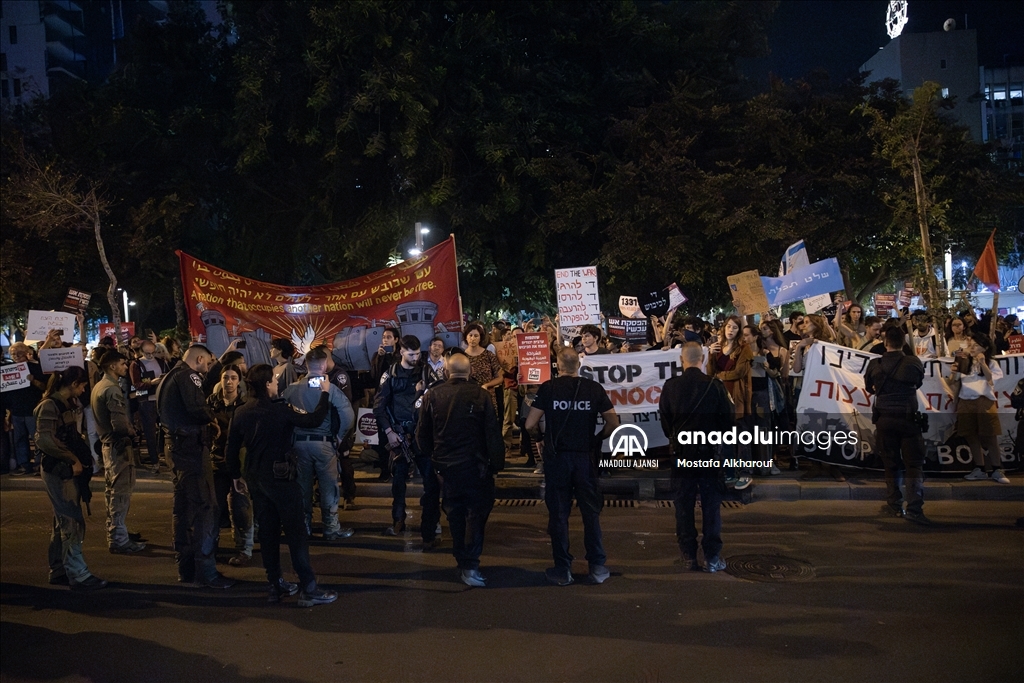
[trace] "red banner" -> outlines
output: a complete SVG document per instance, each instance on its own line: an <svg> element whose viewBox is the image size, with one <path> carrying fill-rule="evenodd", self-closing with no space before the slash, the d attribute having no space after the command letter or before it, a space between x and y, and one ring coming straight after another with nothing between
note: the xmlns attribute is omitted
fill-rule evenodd
<svg viewBox="0 0 1024 683"><path fill-rule="evenodd" d="M351 280L320 286L292 287L262 282L227 272L179 251L183 290L188 306L190 332L194 340L205 343L216 356L222 354L234 340L246 342L237 349L245 355L248 365L270 362L270 343L273 338L288 338L301 353L324 341L331 347L336 361L347 369L369 370L370 358L377 352L385 327L398 328L401 335L416 335L425 349L434 335L445 340L446 347L458 345L462 335L454 238L450 239L401 264Z"/></svg>

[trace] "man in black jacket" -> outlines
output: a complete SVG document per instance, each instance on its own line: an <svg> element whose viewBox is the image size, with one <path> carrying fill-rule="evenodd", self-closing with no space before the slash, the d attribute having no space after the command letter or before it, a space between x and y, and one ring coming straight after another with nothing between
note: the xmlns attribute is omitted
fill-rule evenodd
<svg viewBox="0 0 1024 683"><path fill-rule="evenodd" d="M262 559L270 585L269 602L275 603L300 591L300 587L283 579L280 560L280 539L282 530L289 548L292 565L300 580L301 588L298 604L304 607L331 603L337 599L337 593L319 588L310 562L301 488L286 465L295 427L314 428L320 425L328 415L330 383L322 383L320 400L312 413L299 413L277 398L278 382L270 365L260 364L250 369L246 376L247 385L252 399L235 411L228 438L226 456L227 465L237 492L250 495L258 524ZM241 470L240 450L246 447L245 472ZM285 465L280 473L275 472L275 463Z"/></svg>
<svg viewBox="0 0 1024 683"><path fill-rule="evenodd" d="M452 535L453 553L460 570L461 580L469 586L484 587L485 579L479 572L479 558L482 551L485 525L494 503L494 474L504 468L505 449L496 415L488 392L469 380L471 369L469 358L462 354L454 354L446 363L447 381L435 387L424 395L416 433L417 444L424 457L431 459L442 482L443 505ZM465 542L468 525L470 540Z"/></svg>
<svg viewBox="0 0 1024 683"><path fill-rule="evenodd" d="M717 447L707 444L709 431L725 432L732 429L734 410L727 391L721 382L704 374L700 369L703 359L703 348L695 342L686 342L681 351L683 375L667 380L662 390L659 407L661 425L668 438L673 459L672 480L676 520L676 532L684 566L687 570L698 570L695 513L696 495L700 492L702 519L702 544L707 572L724 570L726 563L720 556L722 547L720 510L723 486L721 462Z"/></svg>
<svg viewBox="0 0 1024 683"><path fill-rule="evenodd" d="M917 390L923 383L924 369L920 359L904 354L905 337L902 328L890 327L885 331L884 340L886 351L882 357L870 360L865 372L865 390L876 397L872 415L876 428L876 446L885 467L887 502L882 509L884 514L898 516L919 524L931 524L923 512L923 467L925 452L920 427L913 419L918 410ZM900 490L900 479L905 479L907 510L903 511L903 496Z"/></svg>

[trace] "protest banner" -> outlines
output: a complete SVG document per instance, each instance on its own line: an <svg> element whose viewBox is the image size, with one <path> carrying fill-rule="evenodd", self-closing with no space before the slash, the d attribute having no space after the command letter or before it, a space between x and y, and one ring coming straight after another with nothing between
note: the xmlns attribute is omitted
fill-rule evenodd
<svg viewBox="0 0 1024 683"><path fill-rule="evenodd" d="M73 346L65 348L45 349L38 351L41 370L45 373L61 372L72 366L85 368L84 347L78 346Z"/></svg>
<svg viewBox="0 0 1024 683"><path fill-rule="evenodd" d="M896 307L896 294L875 294L873 298L874 301L875 315L879 317L886 318L891 317L892 312Z"/></svg>
<svg viewBox="0 0 1024 683"><path fill-rule="evenodd" d="M0 392L12 391L23 388L30 385L31 376L27 362L23 362L8 365L0 366Z"/></svg>
<svg viewBox="0 0 1024 683"><path fill-rule="evenodd" d="M622 318L608 318L608 337L619 342L627 342L630 344L647 344L647 333L649 321L645 318L634 319Z"/></svg>
<svg viewBox="0 0 1024 683"><path fill-rule="evenodd" d="M644 317L655 316L665 316L669 308L669 297L666 289L648 292L638 297L641 312Z"/></svg>
<svg viewBox="0 0 1024 683"><path fill-rule="evenodd" d="M630 296L620 296L619 301L619 310L621 315L626 318L634 318L640 311L640 306L637 298Z"/></svg>
<svg viewBox="0 0 1024 683"><path fill-rule="evenodd" d="M805 433L830 434L856 432L856 444L829 442L826 447L800 446L797 455L826 463L881 470L881 463L875 451L874 427L871 417L873 398L864 390L864 374L870 360L879 356L818 341L808 350L802 389L797 407L797 430ZM929 416L928 430L923 434L926 449L925 472L969 472L973 467L973 459L964 439L956 435L954 401L946 392L941 378L949 375L952 358L923 360L925 372L924 383L918 391L919 409ZM995 383L1001 431L998 441L1005 469L1020 468L1020 459L1013 454L1013 437L1017 427L1009 397L1017 383L1024 375L1024 356L998 356L994 358L1005 375Z"/></svg>
<svg viewBox="0 0 1024 683"><path fill-rule="evenodd" d="M61 336L67 339L71 339L76 325L75 314L66 312L29 310L25 334L26 341L33 342L45 340L50 330L61 330Z"/></svg>
<svg viewBox="0 0 1024 683"><path fill-rule="evenodd" d="M769 304L762 281L764 278L760 277L756 269L732 275L727 278L734 305L740 315L750 315L769 311Z"/></svg>
<svg viewBox="0 0 1024 683"><path fill-rule="evenodd" d="M365 445L376 445L379 443L377 422L372 409L368 408L357 408L355 443L361 443Z"/></svg>
<svg viewBox="0 0 1024 683"><path fill-rule="evenodd" d="M516 334L516 340L518 359L518 384L541 384L551 379L551 368L550 351L546 333L540 332Z"/></svg>
<svg viewBox="0 0 1024 683"><path fill-rule="evenodd" d="M385 327L400 329L400 334L417 336L425 349L434 336L442 337L447 348L460 343L462 326L454 238L449 239L397 265L351 280L319 286L295 287L257 281L228 272L178 251L184 296L188 302L189 329L194 340L202 342L218 357L235 338L247 341L243 354L249 366L270 362L269 345L273 337L289 338L300 352L305 352L317 341L328 340L337 363L355 371L370 369L370 358L377 352Z"/></svg>
<svg viewBox="0 0 1024 683"><path fill-rule="evenodd" d="M582 325L590 324L601 325L597 269L594 265L581 268L555 269L556 291L559 316L559 324L565 336L574 336Z"/></svg>
<svg viewBox="0 0 1024 683"><path fill-rule="evenodd" d="M64 310L73 313L84 313L87 309L91 298L91 294L74 288L69 288L63 305Z"/></svg>
<svg viewBox="0 0 1024 683"><path fill-rule="evenodd" d="M836 258L830 258L791 271L781 278L760 277L770 305L777 306L843 289L842 276Z"/></svg>
<svg viewBox="0 0 1024 683"><path fill-rule="evenodd" d="M802 239L788 247L780 264L779 277L783 277L795 270L810 265L809 254ZM803 299L804 310L808 314L813 314L832 304L831 296L827 294L817 295Z"/></svg>
<svg viewBox="0 0 1024 683"><path fill-rule="evenodd" d="M121 322L121 343L127 343L135 334L135 322ZM107 337L115 338L115 325L112 323L99 323L99 335L100 339Z"/></svg>

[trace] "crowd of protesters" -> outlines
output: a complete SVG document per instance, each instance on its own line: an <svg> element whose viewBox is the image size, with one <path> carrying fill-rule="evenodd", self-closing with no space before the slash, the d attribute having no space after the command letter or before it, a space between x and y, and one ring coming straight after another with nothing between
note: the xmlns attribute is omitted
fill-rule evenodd
<svg viewBox="0 0 1024 683"><path fill-rule="evenodd" d="M41 475L54 510L49 582L89 591L107 585L89 572L81 549L85 528L81 505L90 503L89 477L103 473L109 552L126 556L145 550L145 539L126 528L137 467L171 471L175 481L174 540L180 582L227 589L233 583L214 569L220 529L230 529L234 550L229 565L247 567L259 541L273 602L301 591L300 605L326 604L338 596L318 586L307 556L317 499L324 542L339 542L355 532L340 525L339 512L354 504L356 492L350 456L356 408L372 408L380 430L380 447L363 449L363 459L380 467L380 479L392 481L394 502L388 536L404 532L406 482L417 470L424 481L420 532L427 552L439 544L442 508L474 537L454 540L464 583L485 585L477 569L485 519L477 500L486 486L444 484L444 467L457 482L450 449L418 427L425 394L449 382L474 384L486 399L486 410L454 387L429 403L431 414L441 415L445 395L487 424L487 449L494 451L494 433L503 436L506 458L518 458L544 476L556 567L547 576L556 585L572 583L567 524L572 497L580 501L591 580L598 584L608 578L597 517L600 511L593 421L603 415L605 436L619 422L600 384L579 378L580 360L591 355L680 348L688 379L676 390L675 407L663 404L664 422L680 420L679 405L701 406L700 396L714 379L716 420L750 429L786 429L793 421L809 351L821 341L860 350L926 359L951 355L955 361L945 385L956 400L957 432L970 444L976 467L965 479L1007 483L996 442L999 426L992 383L1003 375L992 357L1007 350L1020 325L1015 316L977 316L970 310L948 317L940 331L928 311L902 309L900 317L865 316L861 305L839 303L833 316L793 312L787 319L723 317L714 324L680 314L650 318L645 345L615 341L596 325L582 326L577 337L565 338L556 318L465 325L462 346L447 349L439 337L422 348L419 339L388 328L367 372L341 367L329 348L319 345L301 356L287 339L272 340L272 364L249 368L234 343L217 359L203 346L145 332L118 346L109 336L92 349L84 365L46 376L29 344L13 343L8 362L29 364L29 384L3 393L4 429L0 466L14 476ZM516 333L540 331L548 336L554 384L518 386L515 363L500 359L494 344L514 341ZM746 489L756 475L769 476L800 467L798 455L781 446L739 445L734 456L771 464L756 471L723 468L722 488ZM709 483L677 485L677 531L686 564L694 569L696 535L693 529L692 498ZM704 530L709 572L723 568L715 524ZM282 528L300 584L285 581L277 554ZM844 478L840 468L812 463L802 477ZM481 477L491 477L501 468L492 452L480 466ZM453 433L459 421L450 412L429 422ZM38 349L71 346L53 330ZM571 406L585 404L585 414L573 415ZM443 495L462 502L442 505Z"/></svg>

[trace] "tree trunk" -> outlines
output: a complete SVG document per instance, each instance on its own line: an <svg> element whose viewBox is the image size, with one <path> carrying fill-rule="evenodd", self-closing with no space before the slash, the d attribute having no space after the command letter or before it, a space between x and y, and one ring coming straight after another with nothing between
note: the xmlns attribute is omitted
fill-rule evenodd
<svg viewBox="0 0 1024 683"><path fill-rule="evenodd" d="M917 140L907 144L910 148L910 157L912 164L918 223L920 231L927 289L928 294L927 307L932 314L935 333L936 356L946 356L945 347L944 327L945 321L944 306L940 307L938 293L937 281L934 271L933 259L927 215L928 211L927 200L919 158Z"/></svg>
<svg viewBox="0 0 1024 683"><path fill-rule="evenodd" d="M106 254L101 232L101 224L99 212L95 199L94 193L90 191L90 200L91 218L93 222L96 242L101 263L110 282L107 292L107 301L111 308L116 337L115 342L118 346L122 343L121 330L121 317L119 305L117 298L117 279L110 265Z"/></svg>
<svg viewBox="0 0 1024 683"><path fill-rule="evenodd" d="M859 302L876 288L883 280L889 276L889 268L887 265L883 265L880 269L875 272L872 280L857 293L855 300Z"/></svg>
<svg viewBox="0 0 1024 683"><path fill-rule="evenodd" d="M186 314L186 303L183 296L183 292L181 284L176 278L172 286L176 317L176 330L180 338L186 335L190 336L188 321Z"/></svg>

